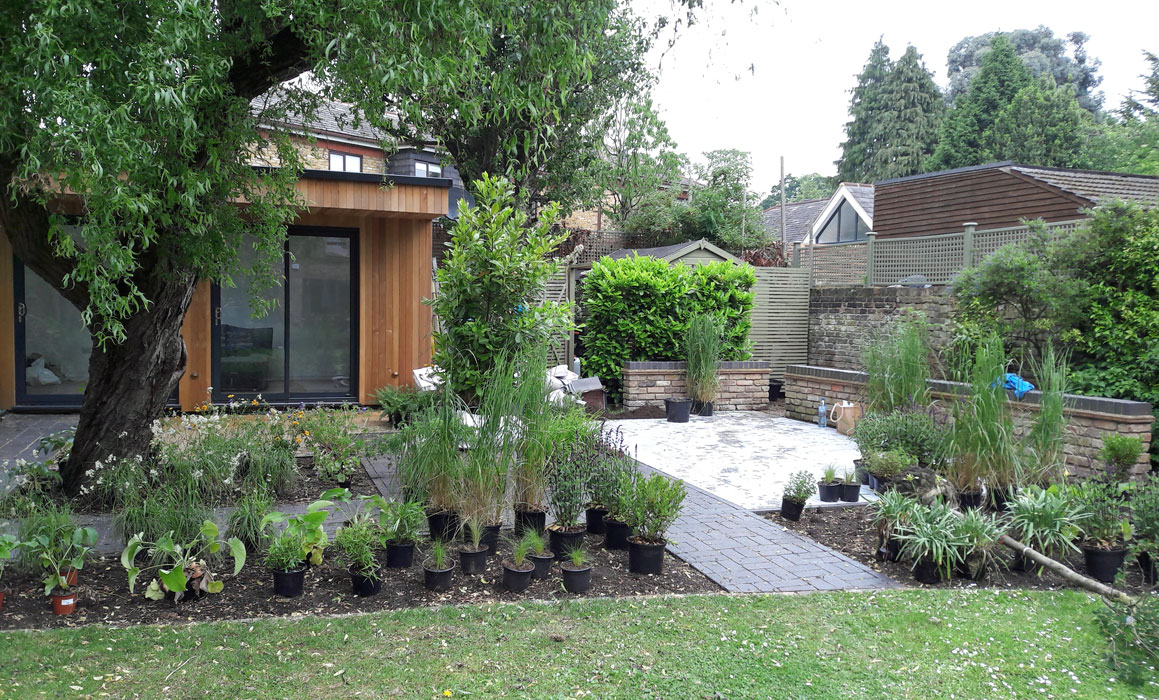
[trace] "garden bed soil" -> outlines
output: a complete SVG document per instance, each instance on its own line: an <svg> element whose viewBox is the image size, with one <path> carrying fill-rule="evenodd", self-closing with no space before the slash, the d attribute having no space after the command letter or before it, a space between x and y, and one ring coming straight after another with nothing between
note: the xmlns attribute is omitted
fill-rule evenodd
<svg viewBox="0 0 1159 700"><path fill-rule="evenodd" d="M1022 589L1045 590L1076 589L1080 588L1045 569L1040 577L1035 571L1017 571L1006 569L990 575L986 581L978 582L957 576L934 586L926 586L918 583L913 577L911 561L893 562L879 561L874 555L877 545L877 536L868 510L864 507L833 509L806 509L798 522L786 520L775 512L764 515L769 520L808 537L874 569L909 587ZM1124 590L1133 594L1147 590L1137 564L1131 564L1128 568ZM1073 552L1062 560L1071 569L1086 575L1081 552ZM1014 552L1000 545L1004 560L1009 564L1013 560Z"/></svg>
<svg viewBox="0 0 1159 700"><path fill-rule="evenodd" d="M149 581L140 580L136 594L129 594L126 573L117 559L107 558L89 562L80 573L79 604L72 616L55 616L38 577L9 571L4 580L11 588L0 611L0 629L72 627L90 624L129 625L239 619L278 616L325 615L437 605L568 599L578 597L564 592L558 562L547 579L533 581L523 593L509 593L502 588L502 560L510 557L510 545L501 543L499 556L489 556L484 574L467 576L455 569L452 590L442 594L427 591L423 585L422 555L416 552L414 566L404 570L384 569L384 584L379 595L361 598L353 595L348 570L336 561L337 550L328 549L324 563L307 571L304 596L291 599L276 598L272 590L272 574L262 565L260 555L251 552L246 565L238 577L218 576L225 583L222 593L179 604L145 599L143 593ZM582 597L620 597L659 594L720 593L721 588L695 569L669 554L662 576L641 576L628 573L628 552L609 552L601 548L603 536L589 534L584 541L593 566L591 589ZM214 569L219 573L230 568L228 560Z"/></svg>

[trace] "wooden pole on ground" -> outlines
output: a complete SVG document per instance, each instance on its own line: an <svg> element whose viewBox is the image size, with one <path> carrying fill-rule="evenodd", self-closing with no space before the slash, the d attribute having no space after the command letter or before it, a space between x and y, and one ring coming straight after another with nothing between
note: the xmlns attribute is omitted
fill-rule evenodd
<svg viewBox="0 0 1159 700"><path fill-rule="evenodd" d="M1081 575L1063 564L1040 553L1032 548L1003 534L999 541L1007 547L1013 550L1018 554L1054 572L1067 581L1090 591L1112 601L1130 605L1136 602L1134 598L1127 594L1088 577Z"/></svg>

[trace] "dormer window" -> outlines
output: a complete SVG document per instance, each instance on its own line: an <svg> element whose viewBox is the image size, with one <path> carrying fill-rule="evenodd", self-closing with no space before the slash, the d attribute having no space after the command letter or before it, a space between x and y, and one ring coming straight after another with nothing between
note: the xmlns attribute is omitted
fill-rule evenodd
<svg viewBox="0 0 1159 700"><path fill-rule="evenodd" d="M332 171L349 172L362 172L362 156L338 152L329 151L329 168Z"/></svg>
<svg viewBox="0 0 1159 700"><path fill-rule="evenodd" d="M422 162L417 162L415 165L415 172L416 176L442 178L442 170L441 165Z"/></svg>

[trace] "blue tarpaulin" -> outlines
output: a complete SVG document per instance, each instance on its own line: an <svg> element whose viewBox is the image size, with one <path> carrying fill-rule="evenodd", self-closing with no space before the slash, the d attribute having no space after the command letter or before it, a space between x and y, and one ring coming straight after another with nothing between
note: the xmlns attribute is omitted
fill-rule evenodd
<svg viewBox="0 0 1159 700"><path fill-rule="evenodd" d="M1027 393L1035 389L1034 385L1028 382L1015 373L1007 373L1004 378L1003 385L1005 389L1012 390L1016 398L1021 399Z"/></svg>

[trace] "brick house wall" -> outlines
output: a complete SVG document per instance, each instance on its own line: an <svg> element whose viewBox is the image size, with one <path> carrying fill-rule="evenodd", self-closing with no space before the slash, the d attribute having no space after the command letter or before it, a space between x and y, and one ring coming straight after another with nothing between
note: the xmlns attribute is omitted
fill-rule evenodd
<svg viewBox="0 0 1159 700"><path fill-rule="evenodd" d="M1106 398L1068 395L1065 412L1069 419L1065 450L1067 465L1078 475L1090 475L1103 468L1100 453L1103 436L1113 433L1136 436L1142 440L1145 448L1131 473L1134 478L1149 471L1149 451L1154 417L1149 403ZM822 398L830 405L846 400L856 402L864 402L864 386L867 376L864 372L804 365L790 365L785 372L785 416L814 423L817 418L817 409ZM1037 410L1041 392L1034 391L1026 394L1022 400L1008 399L1014 415L1016 433L1020 438L1025 436ZM935 416L949 420L949 403L965 390L964 385L952 382L931 380L930 385Z"/></svg>
<svg viewBox="0 0 1159 700"><path fill-rule="evenodd" d="M685 362L666 361L626 362L622 372L623 404L629 409L651 406L664 407L664 398L687 397ZM769 379L770 371L768 362L755 361L721 362L720 378L721 382L717 397L713 404L715 410L760 410L768 407Z"/></svg>
<svg viewBox="0 0 1159 700"><path fill-rule="evenodd" d="M942 285L923 289L894 287L833 287L812 289L809 310L808 364L815 366L859 370L863 368L862 354L869 341L901 315L906 308L924 313L931 326L931 346L938 351L950 342L949 323L953 313L953 302Z"/></svg>

